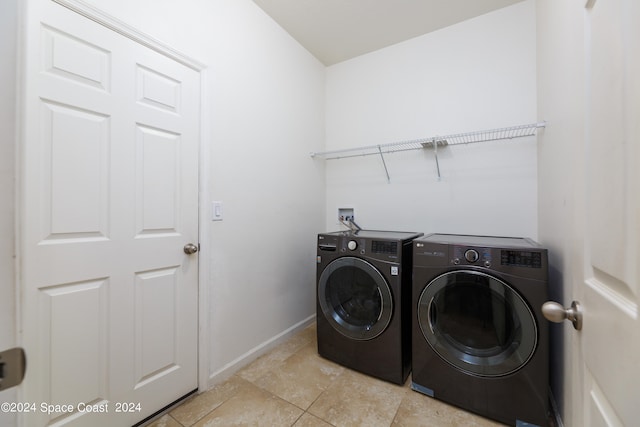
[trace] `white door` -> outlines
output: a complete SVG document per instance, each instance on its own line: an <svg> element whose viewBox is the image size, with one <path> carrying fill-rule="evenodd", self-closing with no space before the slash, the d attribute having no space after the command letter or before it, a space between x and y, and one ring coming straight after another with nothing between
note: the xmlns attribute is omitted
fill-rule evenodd
<svg viewBox="0 0 640 427"><path fill-rule="evenodd" d="M584 390L581 408L576 408L576 415L582 410L585 426L637 426L640 421L640 324L638 308L640 300L640 25L640 3L636 0L597 0L587 2L585 17L586 63L586 170L584 182L586 186L584 211L586 219L584 266L577 266L576 277L584 277L584 282L576 288L576 297L584 306L584 324L576 342L582 348L574 348L584 361L573 390Z"/></svg>
<svg viewBox="0 0 640 427"><path fill-rule="evenodd" d="M198 240L198 170L200 73L49 0L30 0L25 10L24 86L22 118L20 208L20 270L23 296L21 312L22 343L27 353L27 372L20 401L37 403L33 411L23 415L25 425L130 426L197 388L197 288L198 254L187 255L182 247Z"/></svg>

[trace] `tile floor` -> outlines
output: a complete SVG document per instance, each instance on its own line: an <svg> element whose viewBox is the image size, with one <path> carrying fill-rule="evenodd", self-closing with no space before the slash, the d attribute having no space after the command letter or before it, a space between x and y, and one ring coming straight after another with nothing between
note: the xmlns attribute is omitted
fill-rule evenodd
<svg viewBox="0 0 640 427"><path fill-rule="evenodd" d="M238 372L226 381L208 391L192 397L160 418L150 423L148 427L263 426L328 427L333 426L374 426L495 427L503 425L450 406L410 390L410 379L403 387L369 377L323 359L317 353L315 324L302 331Z"/></svg>

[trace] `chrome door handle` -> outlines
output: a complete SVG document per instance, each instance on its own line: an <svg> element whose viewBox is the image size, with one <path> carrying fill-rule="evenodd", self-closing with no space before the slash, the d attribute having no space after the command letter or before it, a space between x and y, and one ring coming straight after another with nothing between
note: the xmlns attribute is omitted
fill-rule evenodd
<svg viewBox="0 0 640 427"><path fill-rule="evenodd" d="M185 245L183 249L186 254L190 255L195 253L199 250L198 246L192 243L189 243Z"/></svg>
<svg viewBox="0 0 640 427"><path fill-rule="evenodd" d="M545 318L551 322L560 323L566 319L572 322L573 325L576 330L581 330L583 317L580 303L576 301L573 301L570 308L565 309L561 304L551 301L547 301L542 306L542 312Z"/></svg>
<svg viewBox="0 0 640 427"><path fill-rule="evenodd" d="M26 369L26 358L24 350L21 348L14 348L0 352L0 391L19 385L22 381L24 377Z"/></svg>

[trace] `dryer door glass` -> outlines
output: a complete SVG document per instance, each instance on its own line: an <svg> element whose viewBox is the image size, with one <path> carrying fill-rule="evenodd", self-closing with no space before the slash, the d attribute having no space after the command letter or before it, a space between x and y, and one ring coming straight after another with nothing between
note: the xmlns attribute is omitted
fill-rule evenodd
<svg viewBox="0 0 640 427"><path fill-rule="evenodd" d="M392 315L392 297L390 289L382 274L371 264L361 259L353 257L342 257L333 261L323 270L318 283L318 297L322 312L332 326L340 333L350 338L360 340L366 340L374 338L383 332L390 322Z"/></svg>
<svg viewBox="0 0 640 427"><path fill-rule="evenodd" d="M537 342L537 329L534 316L527 304L517 292L502 280L484 273L472 271L453 271L438 276L427 285L422 293L418 303L418 321L423 334L435 352L447 362L461 370L473 375L482 376L502 376L516 371L525 365L533 355Z"/></svg>

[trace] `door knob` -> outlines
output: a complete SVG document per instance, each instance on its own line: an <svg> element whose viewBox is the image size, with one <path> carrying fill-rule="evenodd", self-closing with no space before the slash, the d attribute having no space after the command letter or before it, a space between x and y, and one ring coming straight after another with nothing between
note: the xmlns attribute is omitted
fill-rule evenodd
<svg viewBox="0 0 640 427"><path fill-rule="evenodd" d="M24 350L21 348L14 348L0 352L0 391L19 385L22 381L24 377L26 368L26 358Z"/></svg>
<svg viewBox="0 0 640 427"><path fill-rule="evenodd" d="M542 304L542 312L545 318L551 322L560 323L566 319L572 322L575 329L580 331L582 328L582 318L583 318L581 306L579 302L573 301L570 308L564 308L560 303L549 301Z"/></svg>
<svg viewBox="0 0 640 427"><path fill-rule="evenodd" d="M189 243L185 245L183 249L186 254L190 255L195 253L199 251L198 246L192 243Z"/></svg>

